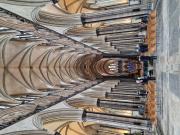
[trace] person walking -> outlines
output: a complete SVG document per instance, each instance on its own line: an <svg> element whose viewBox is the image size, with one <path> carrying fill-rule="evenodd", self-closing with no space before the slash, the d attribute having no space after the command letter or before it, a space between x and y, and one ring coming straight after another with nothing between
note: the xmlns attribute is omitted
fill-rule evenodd
<svg viewBox="0 0 180 135"><path fill-rule="evenodd" d="M146 84L149 82L147 81L156 80L156 78L154 77L145 76L143 77L139 77L136 79L136 83L137 83L140 84L138 83Z"/></svg>
<svg viewBox="0 0 180 135"><path fill-rule="evenodd" d="M157 59L157 56L139 56L139 61L147 62L148 61L152 61Z"/></svg>

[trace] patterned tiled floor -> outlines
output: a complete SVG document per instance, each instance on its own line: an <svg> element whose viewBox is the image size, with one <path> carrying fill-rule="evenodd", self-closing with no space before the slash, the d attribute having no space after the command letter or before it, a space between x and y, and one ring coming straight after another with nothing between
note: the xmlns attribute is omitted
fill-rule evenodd
<svg viewBox="0 0 180 135"><path fill-rule="evenodd" d="M180 1L178 0L161 0L161 2L160 2L157 10L158 14L158 26L157 39L158 37L157 44L157 52L158 58L156 66L157 79L158 101L158 111L160 122L162 126L163 131L165 135L180 135L180 101L180 46Z"/></svg>

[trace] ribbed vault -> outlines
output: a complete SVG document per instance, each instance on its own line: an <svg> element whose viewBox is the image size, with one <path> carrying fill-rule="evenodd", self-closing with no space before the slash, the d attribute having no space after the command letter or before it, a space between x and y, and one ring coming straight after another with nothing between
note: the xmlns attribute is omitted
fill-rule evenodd
<svg viewBox="0 0 180 135"><path fill-rule="evenodd" d="M0 82L0 99L1 109L0 111L2 116L1 119L2 120L1 124L8 123L20 117L23 117L29 114L47 107L66 98L98 83L97 79L100 79L104 76L112 76L117 75L118 71L117 67L118 63L118 59L104 59L101 53L93 49L87 47L82 44L66 38L59 34L48 30L40 26L18 20L2 10L0 16L1 25L0 38L0 75L1 73Z"/></svg>

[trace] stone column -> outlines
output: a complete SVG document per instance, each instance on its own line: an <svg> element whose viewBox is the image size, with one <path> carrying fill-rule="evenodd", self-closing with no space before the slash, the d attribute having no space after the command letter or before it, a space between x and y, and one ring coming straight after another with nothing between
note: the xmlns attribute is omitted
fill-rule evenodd
<svg viewBox="0 0 180 135"><path fill-rule="evenodd" d="M114 93L106 92L105 97L109 99L115 99L122 100L137 101L144 101L144 98L142 96L138 95L123 94L112 92Z"/></svg>
<svg viewBox="0 0 180 135"><path fill-rule="evenodd" d="M147 9L147 5L135 5L131 6L125 6L120 8L114 9L103 11L98 11L98 12L82 14L81 19L82 23L85 24L99 22L110 21L118 19L128 18L133 17L141 16L145 16L149 14L149 11Z"/></svg>
<svg viewBox="0 0 180 135"><path fill-rule="evenodd" d="M82 116L84 121L89 121L90 123L90 121L99 123L103 123L107 125L109 125L120 128L125 129L134 129L150 131L151 129L151 124L149 120L145 118L136 117L130 116L116 115L101 113L90 112L84 111L83 116Z"/></svg>
<svg viewBox="0 0 180 135"><path fill-rule="evenodd" d="M97 102L97 106L102 107L115 109L120 110L135 111L139 111L139 108L144 108L144 103L140 102L125 101L119 100L112 100L102 99L98 99Z"/></svg>
<svg viewBox="0 0 180 135"><path fill-rule="evenodd" d="M138 31L143 29L147 27L146 26L145 24L137 23L131 23L127 24L116 24L105 27L98 28L96 29L97 35L97 36L102 35L112 34L116 33L120 33L129 32Z"/></svg>

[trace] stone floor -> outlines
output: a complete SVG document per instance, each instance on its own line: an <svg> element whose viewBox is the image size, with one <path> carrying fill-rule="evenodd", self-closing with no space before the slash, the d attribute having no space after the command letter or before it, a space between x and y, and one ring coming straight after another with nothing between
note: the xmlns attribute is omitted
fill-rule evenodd
<svg viewBox="0 0 180 135"><path fill-rule="evenodd" d="M158 40L157 41L157 51L158 59L156 64L157 84L157 88L158 94L157 98L158 104L158 116L164 135L180 135L180 0L161 0L158 6L157 7L158 18L157 35Z"/></svg>

